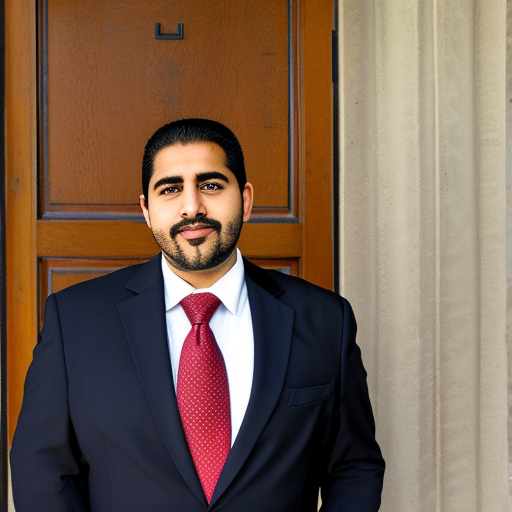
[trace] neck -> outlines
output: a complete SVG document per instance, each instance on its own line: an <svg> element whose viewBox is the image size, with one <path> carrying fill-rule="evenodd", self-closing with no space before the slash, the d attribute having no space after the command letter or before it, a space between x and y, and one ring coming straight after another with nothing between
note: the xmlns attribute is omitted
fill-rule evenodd
<svg viewBox="0 0 512 512"><path fill-rule="evenodd" d="M211 286L227 273L234 265L237 259L237 255L236 250L233 250L229 257L221 264L211 269L199 271L186 271L180 270L173 266L168 257L163 253L166 262L170 269L179 277L197 289L209 288Z"/></svg>

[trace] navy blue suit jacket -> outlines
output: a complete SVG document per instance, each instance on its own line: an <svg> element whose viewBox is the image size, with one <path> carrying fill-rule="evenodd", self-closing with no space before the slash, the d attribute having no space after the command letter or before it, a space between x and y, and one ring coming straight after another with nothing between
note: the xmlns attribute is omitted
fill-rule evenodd
<svg viewBox="0 0 512 512"><path fill-rule="evenodd" d="M208 507L182 429L173 383L167 340L162 274L159 255L146 264L130 267L52 294L47 301L44 326L26 380L23 404L11 452L13 492L17 512L203 512L207 510L229 512L316 512L319 487L322 493L322 512L375 512L379 509L384 465L374 434L374 423L359 349L355 343L356 326L351 307L345 299L302 280L259 268L244 260L254 332L255 357L253 387L245 418Z"/></svg>

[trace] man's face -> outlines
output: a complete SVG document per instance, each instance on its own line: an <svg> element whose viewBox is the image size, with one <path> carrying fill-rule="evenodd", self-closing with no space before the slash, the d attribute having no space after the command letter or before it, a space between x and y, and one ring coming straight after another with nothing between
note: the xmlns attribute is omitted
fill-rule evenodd
<svg viewBox="0 0 512 512"><path fill-rule="evenodd" d="M252 206L252 186L248 183L243 190L243 199L235 176L225 165L226 156L224 150L215 143L203 142L185 145L178 144L164 148L157 153L154 162L154 173L149 183L147 203L141 195L141 206L147 223L170 265L181 271L199 271L212 269L235 257L234 252L240 233L243 221L249 220Z"/></svg>

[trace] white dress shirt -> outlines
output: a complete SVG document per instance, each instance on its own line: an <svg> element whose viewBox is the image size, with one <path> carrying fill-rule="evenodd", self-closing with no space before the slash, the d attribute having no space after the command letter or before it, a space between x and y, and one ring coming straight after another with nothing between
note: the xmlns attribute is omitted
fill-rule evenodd
<svg viewBox="0 0 512 512"><path fill-rule="evenodd" d="M245 280L244 266L240 252L237 248L237 259L235 265L208 289L196 289L173 272L162 255L162 268L164 284L167 332L174 385L176 391L180 356L184 341L191 328L191 324L179 302L187 296L193 293L210 292L220 299L221 303L209 322L225 362L229 386L232 434L231 445L233 445L245 415L251 392L254 366L254 342L251 313Z"/></svg>

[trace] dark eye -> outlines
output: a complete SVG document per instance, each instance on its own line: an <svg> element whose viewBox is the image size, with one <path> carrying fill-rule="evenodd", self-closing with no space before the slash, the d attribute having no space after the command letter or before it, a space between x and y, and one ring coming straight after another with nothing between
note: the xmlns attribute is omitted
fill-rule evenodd
<svg viewBox="0 0 512 512"><path fill-rule="evenodd" d="M169 186L169 187L162 188L160 191L160 195L169 195L178 192L178 188Z"/></svg>
<svg viewBox="0 0 512 512"><path fill-rule="evenodd" d="M204 190L210 191L214 191L222 189L221 185L217 183L214 182L203 184L201 188Z"/></svg>

